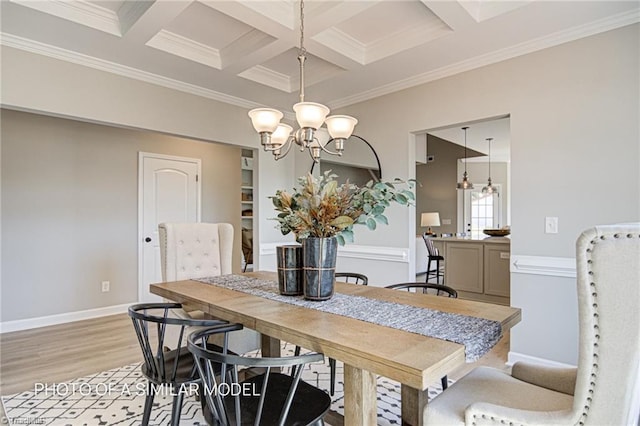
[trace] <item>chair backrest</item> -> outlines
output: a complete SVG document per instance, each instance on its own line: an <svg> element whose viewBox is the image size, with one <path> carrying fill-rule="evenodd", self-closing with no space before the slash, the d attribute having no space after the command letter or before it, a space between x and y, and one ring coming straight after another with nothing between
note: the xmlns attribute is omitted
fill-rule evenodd
<svg viewBox="0 0 640 426"><path fill-rule="evenodd" d="M301 380L305 365L311 362L323 362L324 355L316 353L285 357L249 357L207 349L206 342L214 331L202 330L191 334L188 338L188 347L193 355L200 375L203 379L203 393L206 400L209 413L204 412L210 423L223 426L248 425L285 425L307 425L317 423L330 408L331 399L327 393ZM285 369L289 369L289 375L282 374Z"/></svg>
<svg viewBox="0 0 640 426"><path fill-rule="evenodd" d="M423 234L423 239L427 248L428 255L431 257L434 257L439 255L439 251L434 245L432 240L425 234Z"/></svg>
<svg viewBox="0 0 640 426"><path fill-rule="evenodd" d="M163 281L174 281L211 276L223 275L232 273L233 235L234 234L232 225L225 223L160 223L159 229L162 277Z"/></svg>
<svg viewBox="0 0 640 426"><path fill-rule="evenodd" d="M405 283L402 283L386 286L386 288L395 289L405 289L408 291L412 291L430 294L434 294L440 296L447 296L451 298L457 298L458 296L457 291L450 287L438 284L427 283L421 282L409 282Z"/></svg>
<svg viewBox="0 0 640 426"><path fill-rule="evenodd" d="M347 272L336 272L335 275L336 281L356 284L363 285L368 285L368 277L364 275L359 273Z"/></svg>
<svg viewBox="0 0 640 426"><path fill-rule="evenodd" d="M158 384L169 383L178 384L196 380L198 378L191 354L186 347L186 338L185 329L190 326L219 327L229 325L225 321L188 319L177 317L177 311L181 309L181 303L144 303L130 306L127 311L133 322L134 328L143 354L144 362L142 370L145 376L151 381ZM227 329L221 329L217 332L223 332Z"/></svg>
<svg viewBox="0 0 640 426"><path fill-rule="evenodd" d="M578 239L576 247L580 351L574 401L575 423L599 425L606 424L634 424L638 422L640 395L640 223L597 227L584 231Z"/></svg>

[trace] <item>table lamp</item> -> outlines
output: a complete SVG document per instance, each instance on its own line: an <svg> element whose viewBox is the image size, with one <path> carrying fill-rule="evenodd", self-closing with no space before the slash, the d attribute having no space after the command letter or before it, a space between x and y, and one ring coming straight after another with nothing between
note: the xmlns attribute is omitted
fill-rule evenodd
<svg viewBox="0 0 640 426"><path fill-rule="evenodd" d="M426 212L421 214L421 227L428 227L426 234L429 235L434 235L431 228L433 226L440 226L440 218L438 212Z"/></svg>

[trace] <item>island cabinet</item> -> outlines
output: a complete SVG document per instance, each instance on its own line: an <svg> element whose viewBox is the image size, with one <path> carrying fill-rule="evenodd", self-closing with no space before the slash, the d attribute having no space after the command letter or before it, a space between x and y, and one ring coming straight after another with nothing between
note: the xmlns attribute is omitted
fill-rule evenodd
<svg viewBox="0 0 640 426"><path fill-rule="evenodd" d="M510 305L510 242L508 238L493 237L480 240L452 238L435 238L434 241L444 255L445 259L445 284L458 292L460 298L497 303L506 305Z"/></svg>

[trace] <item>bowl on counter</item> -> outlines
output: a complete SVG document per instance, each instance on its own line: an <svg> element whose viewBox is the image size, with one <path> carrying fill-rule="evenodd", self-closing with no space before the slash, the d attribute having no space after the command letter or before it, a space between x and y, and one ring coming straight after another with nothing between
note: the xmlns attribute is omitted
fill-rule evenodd
<svg viewBox="0 0 640 426"><path fill-rule="evenodd" d="M501 237L505 236L510 235L510 229L484 229L483 232L485 234L494 237Z"/></svg>

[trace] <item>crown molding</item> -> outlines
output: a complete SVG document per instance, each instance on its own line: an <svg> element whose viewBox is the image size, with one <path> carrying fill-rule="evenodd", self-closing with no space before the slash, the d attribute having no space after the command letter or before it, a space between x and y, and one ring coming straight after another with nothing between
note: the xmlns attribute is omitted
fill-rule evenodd
<svg viewBox="0 0 640 426"><path fill-rule="evenodd" d="M362 65L366 65L366 46L354 38L340 30L334 27L332 27L312 37L313 40L353 60Z"/></svg>
<svg viewBox="0 0 640 426"><path fill-rule="evenodd" d="M161 30L145 44L146 45L171 54L193 61L197 62L216 69L222 69L222 61L219 49L213 48L180 35L165 30Z"/></svg>
<svg viewBox="0 0 640 426"><path fill-rule="evenodd" d="M293 93L293 85L289 76L283 74L261 65L256 65L237 75L243 78L289 93Z"/></svg>
<svg viewBox="0 0 640 426"><path fill-rule="evenodd" d="M482 55L412 77L394 82L365 92L328 102L327 106L333 109L340 108L413 87L460 73L513 58L600 33L640 22L640 11L635 10L625 12L587 24L539 38L497 51Z"/></svg>
<svg viewBox="0 0 640 426"><path fill-rule="evenodd" d="M10 0L11 2L48 14L62 18L85 26L117 36L121 36L120 22L116 13L110 10L89 2L81 0L68 0L64 1L58 0L37 1L29 0Z"/></svg>
<svg viewBox="0 0 640 426"><path fill-rule="evenodd" d="M157 85L236 106L249 109L264 106L258 103L176 80L130 67L125 66L108 61L85 55L5 33L0 33L0 45L9 47L73 63L122 76Z"/></svg>

